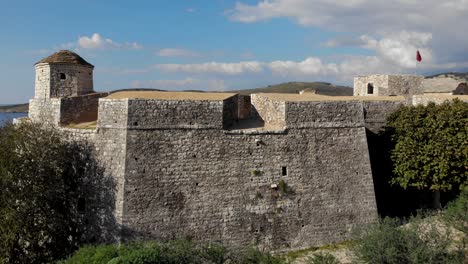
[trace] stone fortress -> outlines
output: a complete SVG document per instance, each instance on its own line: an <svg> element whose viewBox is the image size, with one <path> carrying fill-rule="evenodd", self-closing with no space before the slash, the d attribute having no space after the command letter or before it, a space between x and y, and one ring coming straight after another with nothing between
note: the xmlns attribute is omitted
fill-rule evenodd
<svg viewBox="0 0 468 264"><path fill-rule="evenodd" d="M116 185L115 217L121 228L114 230L118 239L169 239L185 236L201 241L216 241L231 247L245 248L254 245L270 250L285 250L298 249L341 241L349 238L353 228L376 221L378 215L367 135L379 132L385 125L387 116L402 105L444 100L456 97L468 100L465 95L450 95L467 93L466 84L442 94L424 94L424 78L420 76L376 75L355 78L354 96L324 96L312 94L254 94L247 96L230 93L161 92L157 91L121 91L97 94L93 89L93 66L72 51L60 51L35 64L35 97L30 100L29 118L33 121L55 126L75 140L83 140L93 145L97 158L107 174L115 179Z"/></svg>

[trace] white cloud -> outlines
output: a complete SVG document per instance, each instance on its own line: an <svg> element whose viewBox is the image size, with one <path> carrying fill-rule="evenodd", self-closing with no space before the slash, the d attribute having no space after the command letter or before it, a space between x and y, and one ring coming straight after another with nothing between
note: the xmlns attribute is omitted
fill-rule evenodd
<svg viewBox="0 0 468 264"><path fill-rule="evenodd" d="M463 34L468 24L468 0L345 0L261 0L254 4L247 4L239 2L227 13L231 20L246 23L251 23L279 18L290 18L299 25L341 32L347 36L357 36L366 35L365 41L377 40L377 46L372 47L382 59L393 61L397 64L406 67L411 68L414 62L409 60L415 48L425 48L429 46L431 50L423 50L425 54L430 56L434 63L443 64L455 62L462 63L467 60L466 49L468 45L468 34ZM334 39L325 43L325 47L334 47L342 45L361 45L360 39L356 38L350 42L348 37L348 39ZM403 58L395 60L395 56L403 56Z"/></svg>
<svg viewBox="0 0 468 264"><path fill-rule="evenodd" d="M190 50L178 48L163 48L165 49L161 49L156 52L157 55L163 57L196 57L200 56L200 54L196 52Z"/></svg>
<svg viewBox="0 0 468 264"><path fill-rule="evenodd" d="M291 76L298 75L323 75L334 74L338 73L337 64L325 64L318 58L310 57L300 62L288 61L274 61L268 64L268 68L274 73L282 75L287 75Z"/></svg>
<svg viewBox="0 0 468 264"><path fill-rule="evenodd" d="M374 50L378 56L387 61L401 67L408 68L416 68L416 51L419 50L424 57L424 64L427 65L432 62L432 50L426 47L432 38L432 34L428 33L411 32L403 31L398 34L389 35L382 38L378 39L365 35L361 36L362 46L368 49Z"/></svg>
<svg viewBox="0 0 468 264"><path fill-rule="evenodd" d="M138 80L132 81L131 86L134 88L153 88L165 90L198 90L219 91L223 91L227 89L227 87L224 80L210 79L207 80L203 79L195 79L190 77L185 79L165 80L144 80L142 81Z"/></svg>
<svg viewBox="0 0 468 264"><path fill-rule="evenodd" d="M111 39L102 37L99 33L94 33L91 37L85 36L79 37L76 46L83 49L141 49L142 47L141 45L135 42L131 42L121 43L116 42ZM68 43L67 45L74 45L74 43Z"/></svg>
<svg viewBox="0 0 468 264"><path fill-rule="evenodd" d="M244 73L257 73L263 70L261 63L254 61L242 61L244 62L232 63L225 63L211 62L196 64L157 64L153 66L156 69L168 72L176 72L199 73L214 73L221 74L236 75Z"/></svg>

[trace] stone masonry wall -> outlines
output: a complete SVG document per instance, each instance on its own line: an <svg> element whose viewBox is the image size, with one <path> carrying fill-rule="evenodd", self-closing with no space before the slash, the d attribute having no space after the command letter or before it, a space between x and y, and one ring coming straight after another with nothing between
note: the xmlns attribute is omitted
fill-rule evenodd
<svg viewBox="0 0 468 264"><path fill-rule="evenodd" d="M257 115L264 121L266 125L279 126L286 126L286 102L282 101L273 100L261 94L252 94L251 97L252 108L252 112L256 112Z"/></svg>
<svg viewBox="0 0 468 264"><path fill-rule="evenodd" d="M93 69L88 67L77 65L50 64L50 97L54 98L61 97L65 97L82 95L94 92L93 91L93 87L92 74ZM65 74L65 79L61 79L61 73Z"/></svg>
<svg viewBox="0 0 468 264"><path fill-rule="evenodd" d="M381 100L383 101L364 101L362 102L364 109L364 116L365 124L366 128L375 133L378 133L382 131L387 123L387 118L400 107L406 104L405 100L397 101L387 101Z"/></svg>
<svg viewBox="0 0 468 264"><path fill-rule="evenodd" d="M116 185L115 218L120 225L122 221L124 206L124 193L126 164L127 148L128 105L130 103L125 99L115 100L99 99L99 117L97 127L97 134L95 139L96 151L102 166L106 169L105 174L114 178ZM117 234L117 239L121 234ZM120 230L115 231L120 233Z"/></svg>
<svg viewBox="0 0 468 264"><path fill-rule="evenodd" d="M77 124L78 123L96 121L98 117L98 99L108 95L108 93L94 93L87 95L63 98L61 99L60 116L60 124L65 125L73 123Z"/></svg>
<svg viewBox="0 0 468 264"><path fill-rule="evenodd" d="M179 128L214 128L223 129L223 101L206 101L172 100L158 100L136 99L130 99L128 105L128 126L132 128L149 129L154 129L158 128L162 129Z"/></svg>
<svg viewBox="0 0 468 264"><path fill-rule="evenodd" d="M239 110L240 104L241 102L238 95L225 99L223 102L223 128L226 128L230 126L234 123L238 122L240 113Z"/></svg>
<svg viewBox="0 0 468 264"><path fill-rule="evenodd" d="M370 75L368 76L362 76L354 77L354 90L353 95L356 96L364 96L368 95L367 91L367 87L368 83L372 83L374 87L374 91L372 95L383 95L382 92L388 89L389 82L389 78L388 75Z"/></svg>
<svg viewBox="0 0 468 264"><path fill-rule="evenodd" d="M37 64L35 67L36 74L35 79L35 94L34 98L37 99L42 99L49 98L50 96L50 68L48 64L40 63L42 64Z"/></svg>
<svg viewBox="0 0 468 264"><path fill-rule="evenodd" d="M390 75L389 77L388 90L380 94L385 96L396 95L404 96L409 97L413 95L422 94L423 92L421 87L422 81L423 83L424 78L423 76L403 75Z"/></svg>
<svg viewBox="0 0 468 264"><path fill-rule="evenodd" d="M29 105L29 110L28 114L30 119L36 122L40 122L47 125L57 126L60 121L60 110L61 100L57 98L46 99L40 98L38 99L31 99Z"/></svg>
<svg viewBox="0 0 468 264"><path fill-rule="evenodd" d="M363 127L364 125L362 105L360 101L309 101L305 102L286 102L286 121L289 128L303 128L326 127Z"/></svg>
<svg viewBox="0 0 468 264"><path fill-rule="evenodd" d="M132 128L127 132L127 155L126 159L123 224L133 235L126 238L169 239L186 236L199 241L219 241L233 247L247 248L255 244L270 250L297 249L345 240L350 237L352 228L376 220L377 214L364 127L355 128L291 129L285 134L266 134L256 135L234 134L221 130L189 129L152 130ZM281 189L282 180L286 186Z"/></svg>

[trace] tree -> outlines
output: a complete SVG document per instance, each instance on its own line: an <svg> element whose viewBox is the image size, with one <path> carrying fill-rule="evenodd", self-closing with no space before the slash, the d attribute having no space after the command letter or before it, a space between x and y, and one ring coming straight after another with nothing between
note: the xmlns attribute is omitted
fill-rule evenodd
<svg viewBox="0 0 468 264"><path fill-rule="evenodd" d="M431 190L434 194L434 206L440 209L440 192L461 188L468 185L468 103L456 99L451 102L447 101L439 105L430 102L427 106L404 106L390 116L388 122L394 145L391 155L394 175L390 183L398 185L405 189L414 188L421 190Z"/></svg>
<svg viewBox="0 0 468 264"><path fill-rule="evenodd" d="M48 263L69 255L83 243L101 240L100 234L104 231L103 226L112 222L112 182L107 178L103 176L102 171L95 161L90 147L86 145L64 140L58 131L35 124L29 123L18 125L6 125L0 129L0 263Z"/></svg>

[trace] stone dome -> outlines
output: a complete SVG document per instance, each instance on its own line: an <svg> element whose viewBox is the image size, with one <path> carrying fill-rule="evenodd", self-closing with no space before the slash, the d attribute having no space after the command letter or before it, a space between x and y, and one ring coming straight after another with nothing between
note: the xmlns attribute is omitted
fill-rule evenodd
<svg viewBox="0 0 468 264"><path fill-rule="evenodd" d="M59 64L66 64L79 65L94 68L94 66L83 59L82 57L75 53L71 51L67 50L61 50L37 62L35 65L40 63Z"/></svg>

